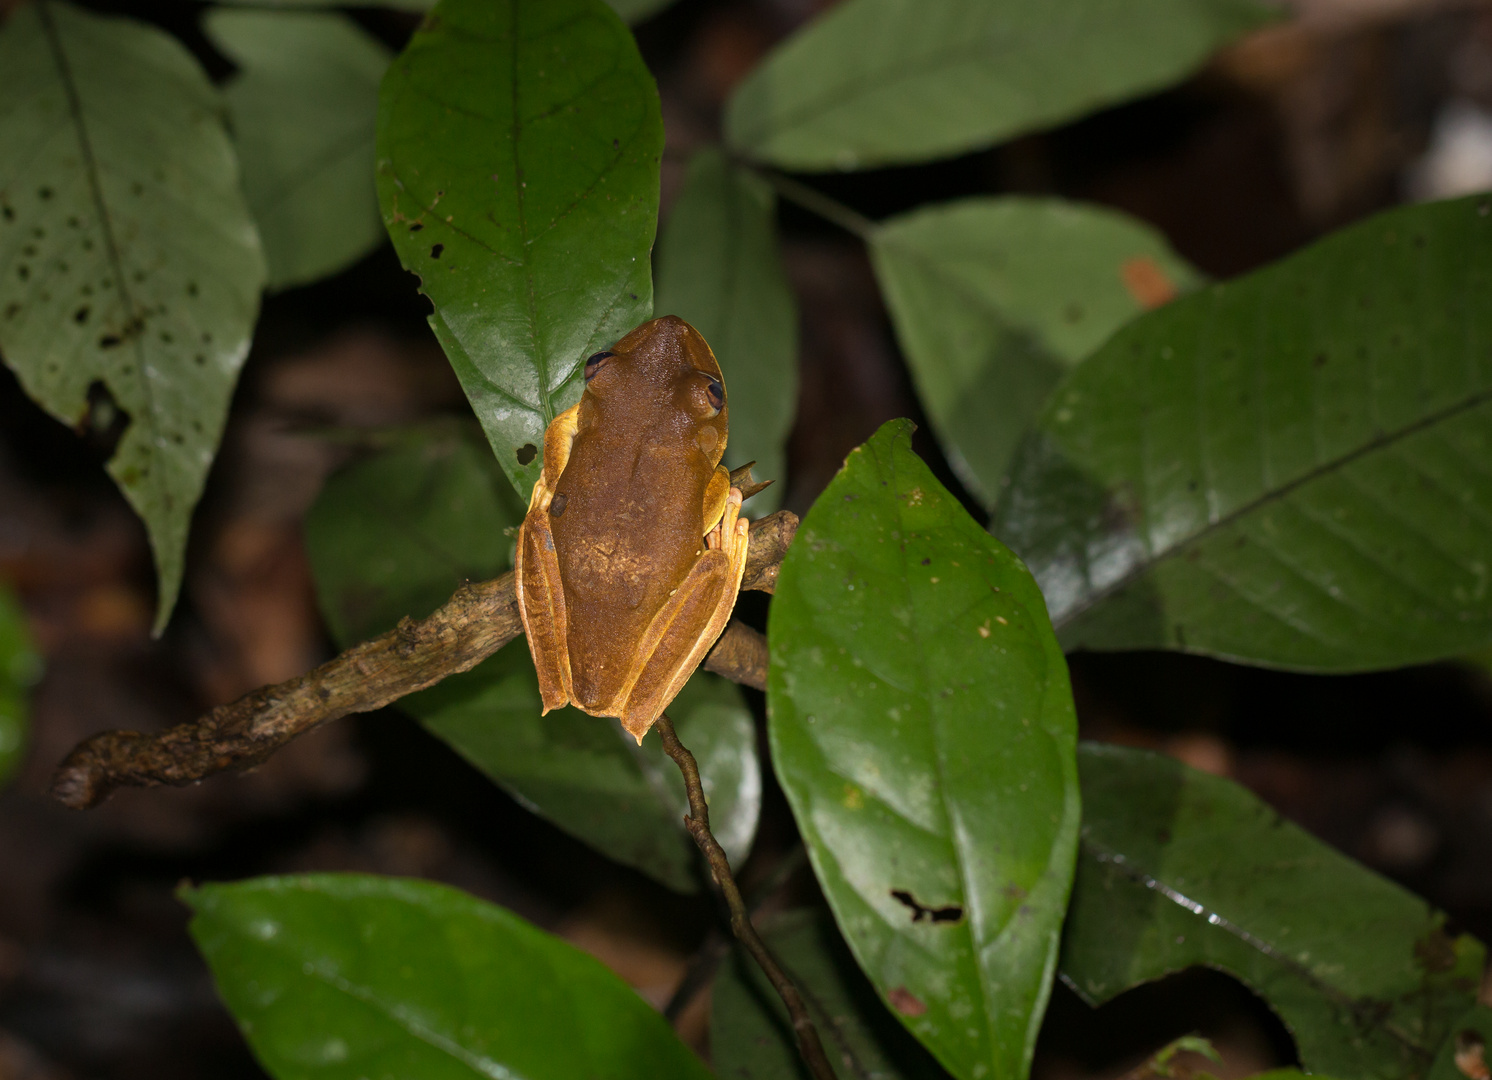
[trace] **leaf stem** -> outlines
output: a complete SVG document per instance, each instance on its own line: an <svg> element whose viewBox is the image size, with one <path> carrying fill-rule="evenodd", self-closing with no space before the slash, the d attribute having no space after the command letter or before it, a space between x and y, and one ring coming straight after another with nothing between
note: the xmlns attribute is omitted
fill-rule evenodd
<svg viewBox="0 0 1492 1080"><path fill-rule="evenodd" d="M866 242L870 242L878 227L875 222L840 202L793 178L775 171L747 166L768 182L781 197L835 224Z"/></svg>
<svg viewBox="0 0 1492 1080"><path fill-rule="evenodd" d="M784 1002L798 1039L800 1052L814 1080L837 1080L802 996L755 930L725 853L710 830L707 804L696 760L678 738L671 720L665 713L659 716L655 726L661 737L665 751L678 767L683 777L690 806L690 814L684 818L684 823L707 862L729 910L732 931L763 971Z"/></svg>

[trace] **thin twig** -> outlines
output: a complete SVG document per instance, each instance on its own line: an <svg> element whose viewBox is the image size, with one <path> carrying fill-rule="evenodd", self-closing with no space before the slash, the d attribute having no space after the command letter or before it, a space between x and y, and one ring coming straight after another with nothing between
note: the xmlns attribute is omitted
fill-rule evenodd
<svg viewBox="0 0 1492 1080"><path fill-rule="evenodd" d="M522 633L511 573L489 581L462 585L445 605L424 620L403 619L394 630L350 649L312 671L280 684L262 687L195 720L157 733L106 730L75 746L54 774L52 796L78 810L99 804L118 786L188 785L221 771L257 766L295 738L327 722L354 713L369 712L475 666ZM759 632L733 620L702 666L740 684L766 688L767 642ZM781 511L753 523L742 588L773 592L778 569L797 528L797 517Z"/></svg>
<svg viewBox="0 0 1492 1080"><path fill-rule="evenodd" d="M663 1016L674 1024L699 992L710 983L720 963L729 951L729 942L713 926L692 957L683 976L664 1009ZM800 840L789 852L780 859L767 879L747 896L747 908L753 919L765 905L769 904L799 870L807 864L807 852Z"/></svg>
<svg viewBox="0 0 1492 1080"><path fill-rule="evenodd" d="M679 740L670 718L663 713L656 723L665 751L675 762L683 776L690 806L690 813L684 823L707 862L729 910L732 931L761 968L783 1001L798 1039L800 1052L815 1080L837 1080L802 996L756 932L738 887L731 872L726 854L710 831L707 804L696 760L691 753Z"/></svg>

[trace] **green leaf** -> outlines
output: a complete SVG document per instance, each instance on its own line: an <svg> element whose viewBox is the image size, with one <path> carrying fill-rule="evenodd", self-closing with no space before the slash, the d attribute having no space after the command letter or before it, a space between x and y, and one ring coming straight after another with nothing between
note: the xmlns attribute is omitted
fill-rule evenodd
<svg viewBox="0 0 1492 1080"><path fill-rule="evenodd" d="M1450 937L1443 916L1423 901L1316 840L1232 782L1186 768L1169 757L1086 743L1079 750L1085 810L1079 867L1060 961L1064 979L1093 1004L1104 1002L1132 986L1190 966L1203 965L1232 973L1266 999L1293 1034L1305 1069L1349 1077L1403 1080L1423 1075L1452 1022L1473 1003L1486 949L1469 936Z"/></svg>
<svg viewBox="0 0 1492 1080"><path fill-rule="evenodd" d="M521 522L523 511L488 450L467 429L453 424L393 432L388 447L336 473L326 484L306 520L306 542L322 610L335 640L343 647L388 631L404 616L423 618L449 599L462 582L492 579L511 568L513 541L504 532Z"/></svg>
<svg viewBox="0 0 1492 1080"><path fill-rule="evenodd" d="M0 31L0 319L0 350L30 396L67 425L84 424L91 412L94 427L109 431L124 413L129 422L107 467L149 532L158 578L157 634L164 628L179 593L189 523L220 437L233 387L249 346L265 272L259 242L239 187L238 167L223 122L221 100L189 52L163 32L131 20L99 16L50 0L15 9Z"/></svg>
<svg viewBox="0 0 1492 1080"><path fill-rule="evenodd" d="M356 1080L369 1077L419 1077L423 1080L507 1080L603 1076L617 1080L709 1080L709 1072L635 992L596 960L506 911L449 887L426 882L361 875L322 874L264 878L180 890L194 914L189 930L213 972L218 989L263 1067L278 1080Z"/></svg>
<svg viewBox="0 0 1492 1080"><path fill-rule="evenodd" d="M608 4L613 8L624 21L631 25L640 23L652 17L671 5L676 0L607 0Z"/></svg>
<svg viewBox="0 0 1492 1080"><path fill-rule="evenodd" d="M511 566L513 543L506 534L522 518L522 510L485 446L456 427L404 433L391 447L333 476L307 518L307 545L321 605L335 637L342 645L386 631L405 615L423 617L444 602L462 581L494 578ZM638 868L679 891L694 892L700 885L695 849L681 825L688 806L680 777L655 738L640 747L616 723L567 708L542 717L537 680L525 643L517 640L474 669L401 701L399 705L530 808L619 862ZM762 793L754 721L737 688L720 678L698 671L669 709L681 738L699 760L716 834L733 861L744 860L755 834Z"/></svg>
<svg viewBox="0 0 1492 1080"><path fill-rule="evenodd" d="M827 913L806 910L788 913L760 928L764 940L805 997L832 1064L841 1080L944 1080L948 1075L905 1030L883 1005L859 968ZM711 989L710 1051L717 1075L735 1080L804 1080L804 1070L786 1009L758 966L738 949L723 965Z"/></svg>
<svg viewBox="0 0 1492 1080"><path fill-rule="evenodd" d="M1487 196L1399 209L1349 228L1279 263L1231 283L1211 287L1131 322L1062 383L1018 454L990 529L1022 554L1042 585L1055 623L1067 648L1178 648L1247 662L1322 672L1393 667L1458 655L1492 642L1492 474L1484 468L1492 449L1492 227Z"/></svg>
<svg viewBox="0 0 1492 1080"><path fill-rule="evenodd" d="M219 4L226 6L247 6L274 9L361 7L370 6L391 8L406 11L425 12L434 7L436 0L359 0L355 4L349 0L214 0ZM629 24L641 22L669 6L675 0L607 0L608 4Z"/></svg>
<svg viewBox="0 0 1492 1080"><path fill-rule="evenodd" d="M736 168L716 149L697 153L659 242L655 311L683 317L705 336L720 363L728 391L730 428L725 464L732 469L755 459L755 478L778 482L746 504L752 516L762 516L778 508L785 487L786 441L795 417L797 393L797 311L778 251L775 223L775 197L769 185L755 174Z"/></svg>
<svg viewBox="0 0 1492 1080"><path fill-rule="evenodd" d="M42 660L36 649L27 625L25 613L11 589L0 585L0 785L4 784L20 765L25 747L30 711L30 688L41 675Z"/></svg>
<svg viewBox="0 0 1492 1080"><path fill-rule="evenodd" d="M209 10L203 25L213 43L240 67L224 89L243 172L244 188L265 248L272 290L309 282L341 270L379 245L385 238L373 183L375 126L379 83L392 54L344 14Z"/></svg>
<svg viewBox="0 0 1492 1080"><path fill-rule="evenodd" d="M1462 1080L1479 1075L1485 1076L1487 1067L1492 1064L1492 1023L1492 1009L1484 1004L1478 1004L1457 1019L1436 1055L1426 1080Z"/></svg>
<svg viewBox="0 0 1492 1080"><path fill-rule="evenodd" d="M1025 1077L1050 986L1075 855L1080 803L1074 757L1075 718L1065 662L1048 625L1040 593L1019 560L983 532L910 449L911 423L893 420L855 451L807 515L783 566L770 616L769 710L773 760L835 917L860 964L902 1020L951 1072L963 1079Z"/></svg>
<svg viewBox="0 0 1492 1080"><path fill-rule="evenodd" d="M962 483L991 506L1014 449L1062 375L1104 342L1123 322L1200 284L1199 274L1171 250L1160 233L1120 212L1049 198L975 198L919 209L883 222L870 233L869 243L873 264L923 404Z"/></svg>
<svg viewBox="0 0 1492 1080"><path fill-rule="evenodd" d="M569 707L543 715L537 680L527 649L517 641L475 669L403 700L400 705L526 806L618 862L636 868L678 892L693 893L703 885L695 847L682 826L688 806L681 776L656 739L646 739L640 748L615 720L596 718ZM735 867L749 854L761 806L762 781L755 741L755 724L738 688L720 677L698 670L668 709L681 740L696 755L710 806L711 827Z"/></svg>
<svg viewBox="0 0 1492 1080"><path fill-rule="evenodd" d="M505 472L526 502L541 466L543 434L552 418L579 399L583 362L649 316L652 296L649 254L656 227L663 134L657 90L629 31L601 0L443 0L391 67L382 85L378 124L378 190L385 222L404 266L418 275L437 312L431 319Z"/></svg>
<svg viewBox="0 0 1492 1080"><path fill-rule="evenodd" d="M845 0L789 39L743 81L728 104L725 117L726 142L749 156L795 170L860 169L953 156L1162 89L1187 77L1220 45L1277 17L1276 10L1256 0L1139 0L1117 5L1096 5L1086 0L1049 0L1036 4L1012 0L945 0L935 5L897 0Z"/></svg>

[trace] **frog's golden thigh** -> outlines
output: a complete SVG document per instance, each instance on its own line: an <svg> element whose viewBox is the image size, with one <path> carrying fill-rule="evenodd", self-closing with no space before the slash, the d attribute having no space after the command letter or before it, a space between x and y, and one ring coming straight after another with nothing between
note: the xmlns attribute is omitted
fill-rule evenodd
<svg viewBox="0 0 1492 1080"><path fill-rule="evenodd" d="M539 678L545 711L571 703L593 715L617 717L638 740L663 712L723 630L736 600L745 563L748 523L739 517L740 498L721 462L728 438L728 407L720 367L703 337L681 318L666 316L644 324L586 362L582 400L554 419L545 434L545 460L519 535L516 586L520 613Z"/></svg>

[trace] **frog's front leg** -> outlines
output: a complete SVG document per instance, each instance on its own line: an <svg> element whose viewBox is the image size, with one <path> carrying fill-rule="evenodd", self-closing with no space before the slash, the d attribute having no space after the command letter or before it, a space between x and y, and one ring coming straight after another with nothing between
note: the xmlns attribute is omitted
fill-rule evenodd
<svg viewBox="0 0 1492 1080"><path fill-rule="evenodd" d="M564 509L554 504L555 488L568 460L578 425L578 405L558 415L545 433L545 457L540 477L533 490L530 505L520 529L515 562L515 591L525 632L538 676L544 713L567 704L573 699L572 678L568 650L568 615L550 521L551 515Z"/></svg>
<svg viewBox="0 0 1492 1080"><path fill-rule="evenodd" d="M722 516L705 540L705 549L681 584L652 621L638 645L637 677L622 694L622 705L617 714L624 728L641 743L642 737L686 683L725 628L737 598L749 545L749 522L739 516L743 497L738 489L730 488Z"/></svg>

